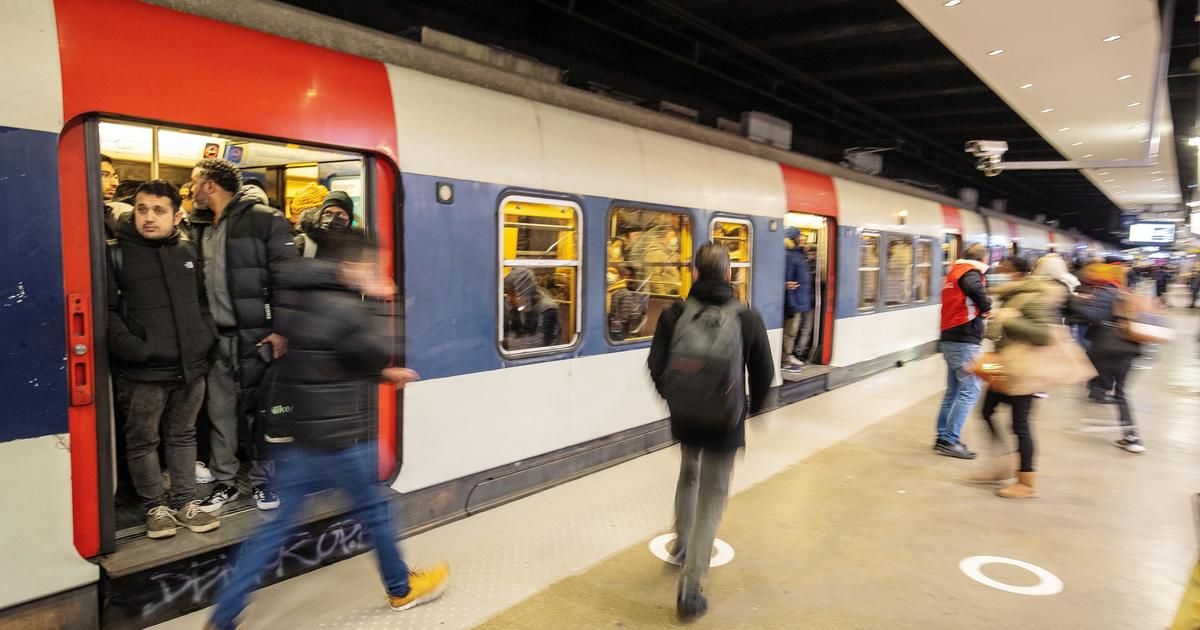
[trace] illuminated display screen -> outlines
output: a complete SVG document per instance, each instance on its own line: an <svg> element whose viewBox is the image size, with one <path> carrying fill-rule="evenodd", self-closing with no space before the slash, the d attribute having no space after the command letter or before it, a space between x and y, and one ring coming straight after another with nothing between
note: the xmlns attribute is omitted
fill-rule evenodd
<svg viewBox="0 0 1200 630"><path fill-rule="evenodd" d="M1175 225L1172 223L1136 223L1131 225L1128 240L1131 242L1148 243L1159 243L1166 244L1173 243L1175 239Z"/></svg>

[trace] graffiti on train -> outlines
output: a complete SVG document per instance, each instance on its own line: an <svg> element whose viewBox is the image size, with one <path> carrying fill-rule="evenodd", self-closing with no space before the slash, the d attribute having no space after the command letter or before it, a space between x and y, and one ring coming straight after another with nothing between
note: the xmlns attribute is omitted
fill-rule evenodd
<svg viewBox="0 0 1200 630"><path fill-rule="evenodd" d="M166 610L190 609L210 603L229 577L231 553L224 552L203 560L192 560L148 576L151 584L146 586L148 601L141 608L142 619L154 617ZM335 522L319 530L302 532L292 535L280 548L277 557L263 572L260 584L265 585L308 570L329 562L353 555L367 548L366 530L360 521L348 519Z"/></svg>

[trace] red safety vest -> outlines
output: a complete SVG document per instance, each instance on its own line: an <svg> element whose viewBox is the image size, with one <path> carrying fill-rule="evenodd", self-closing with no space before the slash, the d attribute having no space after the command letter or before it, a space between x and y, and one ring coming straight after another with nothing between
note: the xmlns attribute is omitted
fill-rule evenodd
<svg viewBox="0 0 1200 630"><path fill-rule="evenodd" d="M959 285L959 280L968 272L973 270L978 271L977 267L965 262L961 262L954 264L946 277L942 288L941 301L941 330L945 331L965 324L975 319L980 314L977 305L964 293ZM982 282L986 287L986 277L982 277Z"/></svg>

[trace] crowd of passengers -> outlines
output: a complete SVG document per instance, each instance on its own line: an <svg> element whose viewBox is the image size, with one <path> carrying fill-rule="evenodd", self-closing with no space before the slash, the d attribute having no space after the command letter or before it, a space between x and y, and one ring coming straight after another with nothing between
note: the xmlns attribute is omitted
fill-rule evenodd
<svg viewBox="0 0 1200 630"><path fill-rule="evenodd" d="M302 258L352 262L366 243L365 231L356 223L352 199L343 191L329 191L317 183L308 184L293 197L288 215L270 206L267 194L257 182L244 182L238 168L221 159L198 161L188 182L179 187L162 179L141 183L126 200L117 200L118 177L112 159L101 155L100 166L108 256L108 341L115 390L119 441L123 441L130 480L144 510L148 538L172 537L179 526L201 533L219 528L218 511L239 497L239 454L248 455L250 490L258 509L273 510L281 504L273 482L274 466L264 445L278 440L259 419L264 404L259 392L270 366L290 350L282 321L288 314L288 291L283 289L287 260ZM198 445L198 423L207 439Z"/></svg>

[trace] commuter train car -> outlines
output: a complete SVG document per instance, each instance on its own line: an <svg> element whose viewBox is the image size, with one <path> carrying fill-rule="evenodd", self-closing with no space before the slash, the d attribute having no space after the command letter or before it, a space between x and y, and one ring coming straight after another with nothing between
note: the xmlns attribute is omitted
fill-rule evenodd
<svg viewBox="0 0 1200 630"><path fill-rule="evenodd" d="M378 238L381 266L397 280L406 343L398 360L424 376L402 394L382 385L377 398L380 477L399 492L410 527L431 526L670 443L663 406L644 372L648 346L660 312L688 293L691 252L710 239L729 246L739 297L762 312L777 360L781 351L785 227L797 227L813 257L817 317L808 378L777 386L783 403L934 351L941 278L967 242L986 242L1001 252L1041 253L1071 238L1032 223L969 209L950 199L775 150L777 160L690 139L133 0L34 0L2 9L0 67L0 202L8 212L0 240L0 277L5 410L0 417L0 473L10 482L0 540L7 554L0 582L0 619L30 620L54 608L139 627L203 604L212 592L197 585L237 538L182 536L170 546L146 540L120 502L116 470L119 459L105 344L106 312L101 153L126 181L162 178L184 184L197 158L223 155L264 186L276 208L287 209L308 183L346 191L356 202L355 220ZM560 323L554 334L531 340L515 334L504 279L514 273L533 277L539 298L551 302ZM185 37L189 44L146 46L146 39L129 32ZM234 54L276 69L245 75ZM337 559L328 553L285 574ZM179 575L184 586L161 581Z"/></svg>

